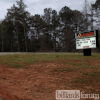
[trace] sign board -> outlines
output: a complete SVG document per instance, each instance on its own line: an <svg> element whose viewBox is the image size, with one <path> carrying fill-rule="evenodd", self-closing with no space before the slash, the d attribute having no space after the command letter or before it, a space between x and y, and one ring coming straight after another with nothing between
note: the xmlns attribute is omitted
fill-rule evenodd
<svg viewBox="0 0 100 100"><path fill-rule="evenodd" d="M96 31L85 31L87 32L83 32L75 33L76 43L76 49L83 49L96 48Z"/></svg>

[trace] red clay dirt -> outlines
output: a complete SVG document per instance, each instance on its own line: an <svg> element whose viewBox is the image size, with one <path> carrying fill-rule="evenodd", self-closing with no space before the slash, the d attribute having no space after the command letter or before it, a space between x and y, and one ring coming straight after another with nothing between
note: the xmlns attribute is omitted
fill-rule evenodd
<svg viewBox="0 0 100 100"><path fill-rule="evenodd" d="M55 91L58 90L79 90L83 91L87 93L89 93L92 91L93 93L99 91L100 94L100 82L97 83L95 87L94 86L90 84L91 85L73 83L73 78L79 78L83 76L83 74L78 72L78 70L74 71L70 70L69 68L73 68L74 67L67 63L63 63L58 61L52 62L45 62L47 63L40 62L36 63L38 64L34 64L27 66L24 67L26 68L13 68L2 65L0 65L0 97L4 98L7 100L56 100L55 97ZM100 60L92 59L90 61L86 62L87 61L66 60L66 62L72 62L79 63L83 62L88 65L89 63L90 65L91 66L95 66L96 63L96 66L100 66ZM68 72L64 71L56 71L56 69L66 68L67 67L68 67L69 71ZM82 71L86 71L88 72L91 70L87 70L83 69ZM93 100L91 99L82 99L85 100ZM76 69L77 67L78 66L74 66ZM91 65L90 63L91 61Z"/></svg>

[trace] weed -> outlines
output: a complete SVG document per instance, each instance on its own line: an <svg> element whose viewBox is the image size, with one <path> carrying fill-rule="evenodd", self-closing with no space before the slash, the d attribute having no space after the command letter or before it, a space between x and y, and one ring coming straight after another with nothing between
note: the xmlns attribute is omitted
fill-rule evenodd
<svg viewBox="0 0 100 100"><path fill-rule="evenodd" d="M90 67L83 64L78 67L90 68Z"/></svg>
<svg viewBox="0 0 100 100"><path fill-rule="evenodd" d="M91 76L98 76L100 74L94 73L83 73L83 74Z"/></svg>
<svg viewBox="0 0 100 100"><path fill-rule="evenodd" d="M66 71L67 72L76 70L72 68L65 68L67 69L63 68L65 69L61 68L63 69L56 69L49 71L52 72L58 72L58 71L62 72Z"/></svg>
<svg viewBox="0 0 100 100"><path fill-rule="evenodd" d="M97 74L96 74L93 73L88 75L92 76L98 76L98 74Z"/></svg>
<svg viewBox="0 0 100 100"><path fill-rule="evenodd" d="M89 66L79 63L68 63L74 66L82 67L87 68L91 68Z"/></svg>
<svg viewBox="0 0 100 100"><path fill-rule="evenodd" d="M73 80L76 82L78 82L78 79Z"/></svg>
<svg viewBox="0 0 100 100"><path fill-rule="evenodd" d="M58 55L55 57L60 57Z"/></svg>
<svg viewBox="0 0 100 100"><path fill-rule="evenodd" d="M17 64L9 64L10 67L21 68L24 66Z"/></svg>
<svg viewBox="0 0 100 100"><path fill-rule="evenodd" d="M84 73L82 74L89 75L89 73L88 73Z"/></svg>
<svg viewBox="0 0 100 100"><path fill-rule="evenodd" d="M86 83L86 81L80 78L78 79L73 79L75 80L71 81L76 83L77 82L82 83L80 84Z"/></svg>

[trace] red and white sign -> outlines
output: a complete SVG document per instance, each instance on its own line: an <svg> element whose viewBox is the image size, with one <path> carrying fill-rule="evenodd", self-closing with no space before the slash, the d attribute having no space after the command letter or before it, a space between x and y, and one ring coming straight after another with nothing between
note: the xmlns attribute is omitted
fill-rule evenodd
<svg viewBox="0 0 100 100"><path fill-rule="evenodd" d="M91 31L89 32L85 32L81 33L83 32L77 33L75 34L76 42L76 49L81 49L92 48L96 48L96 36L95 31Z"/></svg>
<svg viewBox="0 0 100 100"><path fill-rule="evenodd" d="M94 33L95 32L88 32L84 33L77 33L77 38L79 38L90 37L95 36Z"/></svg>

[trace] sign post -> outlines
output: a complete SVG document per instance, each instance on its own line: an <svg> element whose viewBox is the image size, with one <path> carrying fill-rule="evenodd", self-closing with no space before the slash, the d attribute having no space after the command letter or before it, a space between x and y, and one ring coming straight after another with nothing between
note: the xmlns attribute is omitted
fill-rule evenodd
<svg viewBox="0 0 100 100"><path fill-rule="evenodd" d="M84 56L91 56L91 48L94 48L99 47L98 40L98 30L93 30L95 31L87 31L83 32L75 33L76 43L76 49L83 49Z"/></svg>
<svg viewBox="0 0 100 100"><path fill-rule="evenodd" d="M91 49L83 49L84 56L91 56Z"/></svg>

